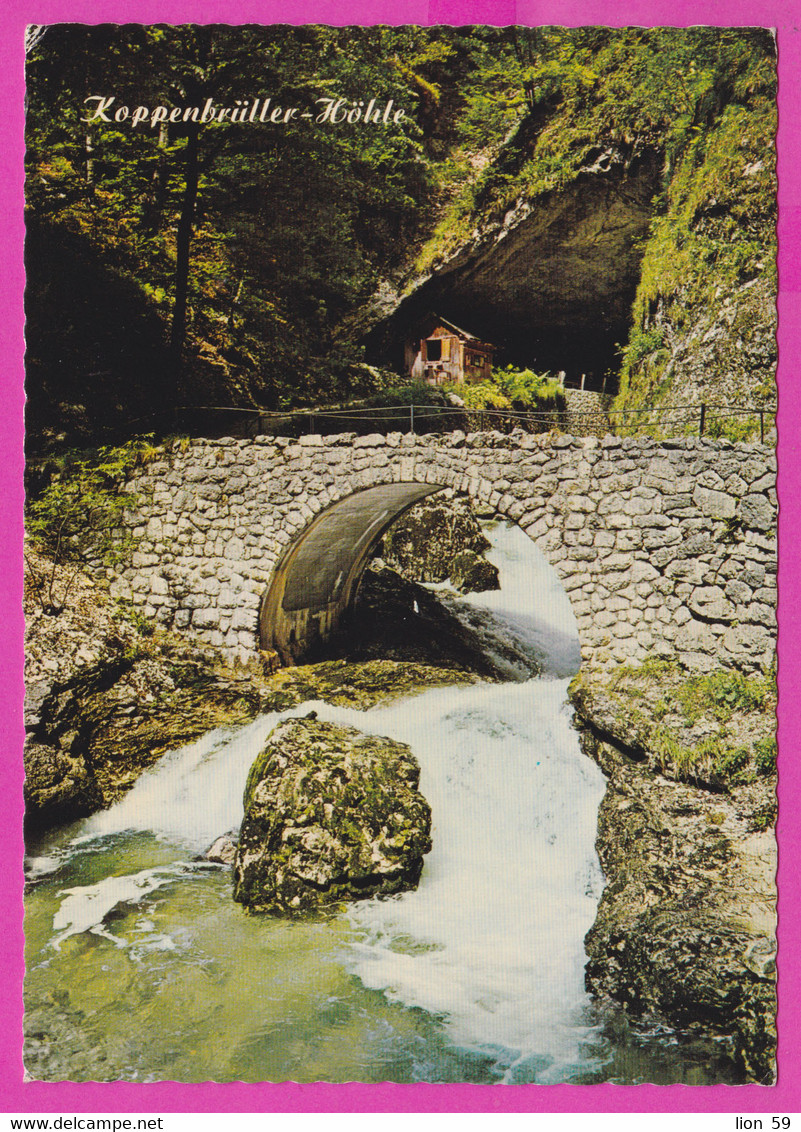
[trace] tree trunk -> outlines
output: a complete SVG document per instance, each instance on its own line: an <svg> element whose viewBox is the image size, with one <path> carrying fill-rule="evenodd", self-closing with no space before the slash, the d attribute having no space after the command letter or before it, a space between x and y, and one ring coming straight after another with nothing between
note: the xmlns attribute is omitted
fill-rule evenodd
<svg viewBox="0 0 801 1132"><path fill-rule="evenodd" d="M85 175L85 180L88 185L93 184L94 176L94 146L91 132L87 129L84 139Z"/></svg>
<svg viewBox="0 0 801 1132"><path fill-rule="evenodd" d="M177 398L180 390L182 353L185 340L190 257L190 245L197 198L199 167L198 155L199 147L197 126L193 124L190 128L185 149L185 182L176 241L175 293L169 351L170 371L169 390L173 407L177 404Z"/></svg>
<svg viewBox="0 0 801 1132"><path fill-rule="evenodd" d="M168 176L167 159L165 151L168 141L168 128L166 123L162 122L160 126L157 148L157 156L145 204L144 226L150 233L155 234L161 227L166 195Z"/></svg>

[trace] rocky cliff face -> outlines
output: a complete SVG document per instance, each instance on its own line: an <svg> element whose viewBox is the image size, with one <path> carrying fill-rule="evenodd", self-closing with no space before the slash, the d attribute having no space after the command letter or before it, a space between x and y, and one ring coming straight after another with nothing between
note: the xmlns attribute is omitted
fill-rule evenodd
<svg viewBox="0 0 801 1132"><path fill-rule="evenodd" d="M511 359L543 369L602 374L614 361L615 343L625 337L640 272L642 245L652 214L652 201L659 185L660 161L656 151L635 155L625 146L593 149L570 183L561 189L518 198L507 208L485 214L478 210L464 236L437 250L424 251L424 261L433 256L425 274L408 283L402 296L383 291L373 316L382 319L367 337L368 350L377 358L397 362L408 326L426 310L436 310L473 333L494 343Z"/></svg>
<svg viewBox="0 0 801 1132"><path fill-rule="evenodd" d="M699 428L701 403L710 407L706 428L711 435L726 435L733 439L755 437L775 440L774 416L769 412L759 418L759 407L775 407L776 335L776 292L773 279L763 274L746 282L718 283L711 302L686 299L682 293L656 299L635 336L630 356L641 355L630 363L624 393L617 399L616 409L655 404L661 412L627 417L612 415L625 431L670 432L683 423L692 431Z"/></svg>
<svg viewBox="0 0 801 1132"><path fill-rule="evenodd" d="M775 404L776 292L775 51L767 35L753 28L738 45L725 35L678 63L696 33L634 48L655 56L665 71L640 85L651 63L644 57L629 77L630 119L624 124L617 115L623 83L615 72L621 58L602 52L591 60L595 97L557 100L526 119L468 184L424 244L416 264L402 283L380 288L365 319L369 352L397 366L401 342L422 312L434 310L497 347L495 361L589 377L590 388L619 393L613 424L627 431L674 435L699 424L676 410L705 403L739 410ZM717 415L713 434L741 440L761 435L759 415ZM644 408L661 409L660 414L641 415Z"/></svg>
<svg viewBox="0 0 801 1132"><path fill-rule="evenodd" d="M62 614L53 617L43 610L33 585L26 585L25 609L26 615L25 785L26 821L31 828L68 822L114 802L164 751L182 745L221 723L241 723L258 709L258 685L251 675L225 667L216 651L159 631L132 607L117 606L94 578L67 565L55 567L55 582L60 594L69 583L71 589ZM41 574L53 565L29 551Z"/></svg>
<svg viewBox="0 0 801 1132"><path fill-rule="evenodd" d="M666 173L664 210L653 219L643 255L642 270L621 372L621 389L615 408L628 409L650 406L673 410L670 415L637 416L637 428L658 432L681 423L677 407L705 403L739 409L776 405L776 179L775 148L776 110L772 91L757 87L749 113L741 106L728 106L714 122L699 124L696 141ZM717 414L713 427L717 434L739 439L761 435L758 414L742 412L736 415ZM768 417L768 434L772 436L773 420Z"/></svg>
<svg viewBox="0 0 801 1132"><path fill-rule="evenodd" d="M384 537L381 552L382 561L410 581L438 583L449 580L461 592L475 592L499 588L498 569L481 556L490 544L482 532L469 500L448 491L416 505L393 525Z"/></svg>
<svg viewBox="0 0 801 1132"><path fill-rule="evenodd" d="M572 696L581 725L583 747L609 778L599 817L597 848L607 882L595 922L586 939L586 984L599 1001L622 1005L631 1018L661 1022L723 1042L746 1081L773 1081L776 1038L776 890L774 697L766 682L727 674L686 676L675 669L646 667L628 672L612 690L582 678L573 682Z"/></svg>

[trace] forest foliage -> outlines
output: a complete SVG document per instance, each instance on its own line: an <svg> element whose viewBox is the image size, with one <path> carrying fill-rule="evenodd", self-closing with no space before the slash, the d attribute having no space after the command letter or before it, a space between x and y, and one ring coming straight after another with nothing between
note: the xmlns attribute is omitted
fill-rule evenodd
<svg viewBox="0 0 801 1132"><path fill-rule="evenodd" d="M699 238L706 256L729 256L740 273L751 270L765 238L764 184L758 178L743 191L726 148L745 133L754 152L770 146L776 84L772 41L755 29L462 28L56 25L34 44L29 55L27 136L29 429L44 447L96 436L104 424L125 432L163 430L175 405L235 405L279 409L375 393L378 371L363 367L355 316L387 282L433 266L483 218L504 212L518 197L553 191L573 179L599 144L658 149L665 159L664 197L655 203L660 247L651 255L637 304L646 311L664 284L655 259L662 254L691 275ZM115 106L234 106L236 99L272 98L272 104L315 109L321 97L392 102L406 114L390 128L357 122L323 126L302 117L287 126L180 121L153 126L85 120L90 96L115 96ZM711 198L731 204L729 230L704 237L697 226Z"/></svg>
<svg viewBox="0 0 801 1132"><path fill-rule="evenodd" d="M65 607L70 591L82 568L115 568L126 560L135 542L127 518L139 500L127 487L127 480L136 468L145 465L156 451L150 442L152 437L135 437L119 447L102 446L92 451L67 450L50 462L46 483L29 500L26 519L28 545L35 553L25 558L32 593L41 608L48 615L59 615Z"/></svg>

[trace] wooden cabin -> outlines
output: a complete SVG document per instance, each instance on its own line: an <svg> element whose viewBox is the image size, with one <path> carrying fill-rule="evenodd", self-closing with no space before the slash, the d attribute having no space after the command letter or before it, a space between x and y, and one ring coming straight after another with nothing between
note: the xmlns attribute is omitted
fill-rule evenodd
<svg viewBox="0 0 801 1132"><path fill-rule="evenodd" d="M407 340L405 348L405 369L411 379L435 386L463 383L477 383L491 378L493 345L482 341L439 316L432 316L418 328L419 333Z"/></svg>

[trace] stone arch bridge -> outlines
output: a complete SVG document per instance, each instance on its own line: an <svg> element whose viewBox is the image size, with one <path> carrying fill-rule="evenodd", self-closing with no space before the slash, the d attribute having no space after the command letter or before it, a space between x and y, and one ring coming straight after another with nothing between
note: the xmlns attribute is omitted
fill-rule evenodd
<svg viewBox="0 0 801 1132"><path fill-rule="evenodd" d="M775 458L766 446L703 439L575 438L517 432L435 436L391 435L198 440L165 448L126 485L133 495L131 517L136 543L130 565L112 586L114 595L134 600L144 613L166 627L190 634L244 661L261 647L276 649L285 661L300 659L308 646L337 626L355 594L364 567L386 528L416 501L446 486L465 493L523 528L555 567L571 600L578 626L583 662L596 669L642 660L648 653L677 658L702 669L721 663L752 671L771 662L775 640L776 572Z"/></svg>

